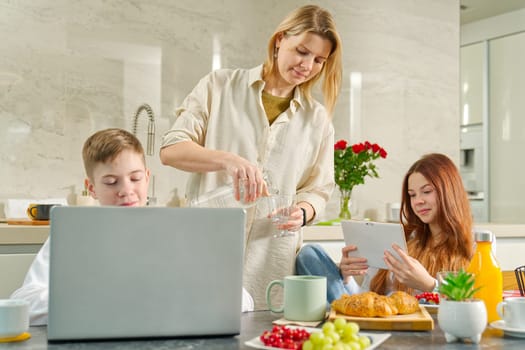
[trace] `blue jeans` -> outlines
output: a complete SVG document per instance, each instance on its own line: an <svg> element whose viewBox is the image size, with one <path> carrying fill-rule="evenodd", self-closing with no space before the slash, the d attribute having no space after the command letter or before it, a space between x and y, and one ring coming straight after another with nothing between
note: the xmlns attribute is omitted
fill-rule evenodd
<svg viewBox="0 0 525 350"><path fill-rule="evenodd" d="M349 285L345 285L343 278L338 267L319 244L304 245L296 257L296 273L299 275L308 275L327 276L327 300L329 304L334 300L339 299L344 294L351 294L356 291Z"/></svg>

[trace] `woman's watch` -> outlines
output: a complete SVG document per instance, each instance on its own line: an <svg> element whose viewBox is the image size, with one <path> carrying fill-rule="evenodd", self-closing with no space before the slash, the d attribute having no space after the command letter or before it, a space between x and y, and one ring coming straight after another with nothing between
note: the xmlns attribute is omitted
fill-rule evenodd
<svg viewBox="0 0 525 350"><path fill-rule="evenodd" d="M438 293L439 291L439 284L438 280L434 278L434 288L432 292L434 293Z"/></svg>
<svg viewBox="0 0 525 350"><path fill-rule="evenodd" d="M301 207L300 208L303 214L303 221L302 226L306 226L307 222L307 218L306 209Z"/></svg>

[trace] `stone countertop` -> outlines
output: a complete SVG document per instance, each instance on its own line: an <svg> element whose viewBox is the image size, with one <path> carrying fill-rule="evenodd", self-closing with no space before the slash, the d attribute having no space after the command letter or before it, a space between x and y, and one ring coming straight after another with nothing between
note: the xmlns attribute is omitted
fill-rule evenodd
<svg viewBox="0 0 525 350"><path fill-rule="evenodd" d="M241 334L234 337L189 338L181 339L160 339L117 341L102 341L55 343L47 343L47 327L31 327L29 331L32 335L30 339L24 342L8 344L9 349L138 349L252 349L243 343L260 335L264 330L271 329L273 320L280 317L267 311L259 311L242 314ZM466 343L446 343L444 334L439 328L437 320L435 318L435 329L431 331L400 331L390 332L391 336L378 348L387 350L408 349L418 350L424 348L456 350L457 349L471 349L476 348L516 350L525 348L525 339L515 338L504 336L503 331L487 328L484 333L480 345L475 345ZM373 333L375 331L365 331Z"/></svg>
<svg viewBox="0 0 525 350"><path fill-rule="evenodd" d="M49 231L49 226L9 225L6 223L0 223L0 245L17 244L43 244L47 238ZM341 225L325 226L314 226L307 226L303 229L304 241L343 241ZM492 231L498 238L525 238L525 225L501 224L476 224L475 227Z"/></svg>
<svg viewBox="0 0 525 350"><path fill-rule="evenodd" d="M313 225L311 226L306 226L303 230L303 235L304 241L342 241L343 237L342 230L340 225L322 226ZM500 224L480 223L473 226L477 229L483 229L492 231L497 238L525 238L525 225L509 224Z"/></svg>

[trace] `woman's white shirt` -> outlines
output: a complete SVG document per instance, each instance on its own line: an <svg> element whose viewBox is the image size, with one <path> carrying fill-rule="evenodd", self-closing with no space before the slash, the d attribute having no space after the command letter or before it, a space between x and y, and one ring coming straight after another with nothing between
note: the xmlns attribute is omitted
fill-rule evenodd
<svg viewBox="0 0 525 350"><path fill-rule="evenodd" d="M206 148L227 151L247 159L269 175L273 188L278 188L281 193L296 194L297 202L305 201L312 205L316 214L322 213L334 187L333 147L334 141L334 130L325 108L316 101L308 101L297 87L288 109L279 115L270 126L264 110L261 95L265 83L261 76L262 65L251 69L217 70L202 78L176 111L176 117L173 127L163 136L162 147L186 141L192 141ZM294 236L278 239L273 238L273 227L267 218L268 212L258 205L247 210L246 236L245 240L244 285L254 299L256 310L267 309L265 291L267 284L271 281L294 273L295 256L302 244L302 232ZM232 179L225 171L219 172L191 173L186 193L189 199L230 183Z"/></svg>

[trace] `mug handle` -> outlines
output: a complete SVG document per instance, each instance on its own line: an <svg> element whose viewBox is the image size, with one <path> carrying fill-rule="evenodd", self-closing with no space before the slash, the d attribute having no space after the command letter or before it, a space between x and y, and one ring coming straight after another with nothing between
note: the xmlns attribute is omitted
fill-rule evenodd
<svg viewBox="0 0 525 350"><path fill-rule="evenodd" d="M29 206L27 210L27 214L30 218L35 219L36 219L37 213L37 207L35 206ZM33 211L36 211L34 214Z"/></svg>
<svg viewBox="0 0 525 350"><path fill-rule="evenodd" d="M507 303L504 301L497 303L497 305L496 310L499 316L503 319L504 317L504 313L505 307Z"/></svg>
<svg viewBox="0 0 525 350"><path fill-rule="evenodd" d="M270 295L272 287L275 285L280 285L284 290L284 284L283 280L272 280L268 285L266 289L266 299L268 306L270 310L271 311L275 313L282 313L284 310L284 305L283 305L279 308L274 308L272 304L271 303L271 299Z"/></svg>

